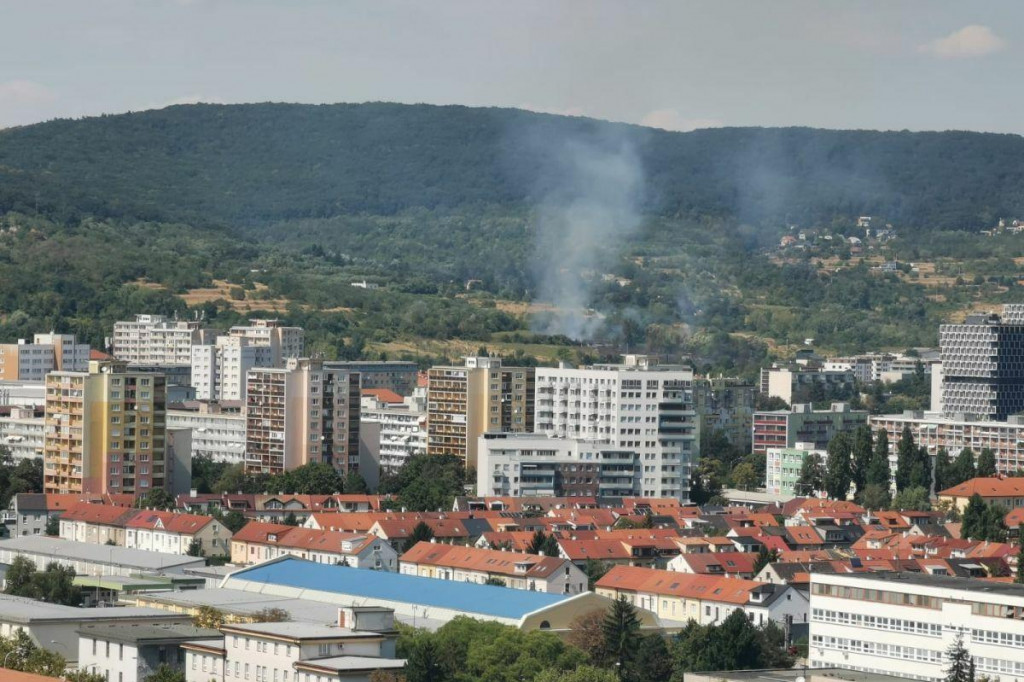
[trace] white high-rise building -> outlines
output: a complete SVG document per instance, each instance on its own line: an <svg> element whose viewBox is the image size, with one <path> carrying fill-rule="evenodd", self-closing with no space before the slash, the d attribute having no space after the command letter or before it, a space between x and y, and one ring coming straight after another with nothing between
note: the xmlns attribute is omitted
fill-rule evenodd
<svg viewBox="0 0 1024 682"><path fill-rule="evenodd" d="M120 321L115 323L111 343L111 350L115 357L126 362L148 365L187 365L191 363L191 346L211 343L215 336L215 331L203 328L201 320L173 320L161 315L136 315L135 321Z"/></svg>
<svg viewBox="0 0 1024 682"><path fill-rule="evenodd" d="M661 366L646 356L627 355L622 365L599 365L583 368L536 368L535 432L559 437L607 442L611 449L633 451L639 454L643 470L640 486L644 497L674 497L688 502L691 470L697 454L695 419L692 392L693 371L683 366Z"/></svg>
<svg viewBox="0 0 1024 682"><path fill-rule="evenodd" d="M241 336L222 336L217 339L215 344L197 345L192 347L191 364L191 385L196 391L196 399L203 400L232 401L245 399L246 374L249 370L258 367L273 367L273 355L271 346L259 346L252 344L249 339Z"/></svg>
<svg viewBox="0 0 1024 682"><path fill-rule="evenodd" d="M360 421L362 425L379 424L379 467L382 471L391 472L397 471L410 457L427 453L427 423L426 388L416 388L413 396L404 397L401 403L387 402L371 394L364 393L361 400ZM326 367L331 363L324 363Z"/></svg>
<svg viewBox="0 0 1024 682"><path fill-rule="evenodd" d="M252 319L249 326L234 326L229 331L229 336L245 339L251 346L269 348L269 363L256 366L277 367L284 367L286 359L303 357L304 343L304 330L300 327L292 327L282 326L278 320Z"/></svg>

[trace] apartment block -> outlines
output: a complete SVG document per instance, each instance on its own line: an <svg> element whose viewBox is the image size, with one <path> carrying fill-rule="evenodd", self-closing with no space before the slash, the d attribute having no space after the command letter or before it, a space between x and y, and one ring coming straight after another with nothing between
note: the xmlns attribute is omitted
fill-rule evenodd
<svg viewBox="0 0 1024 682"><path fill-rule="evenodd" d="M118 359L129 363L190 365L191 361L191 346L211 343L216 333L203 327L203 321L170 319L162 315L139 314L134 321L119 321L115 323L111 340L111 352Z"/></svg>
<svg viewBox="0 0 1024 682"><path fill-rule="evenodd" d="M90 351L88 344L79 344L74 335L50 333L51 334L35 334L31 343L21 338L16 344L0 344L0 380L43 382L47 373L54 371L86 371L88 366Z"/></svg>
<svg viewBox="0 0 1024 682"><path fill-rule="evenodd" d="M224 462L232 464L245 464L246 430L246 418L239 403L230 404L204 401L193 401L182 404L179 408L168 410L166 418L167 428L188 430L191 434L191 457L204 457L216 462Z"/></svg>
<svg viewBox="0 0 1024 682"><path fill-rule="evenodd" d="M249 346L267 348L270 356L257 366L275 367L284 367L288 359L302 357L304 349L304 330L299 327L284 326L277 320L253 319L248 326L233 326L227 335L245 340Z"/></svg>
<svg viewBox="0 0 1024 682"><path fill-rule="evenodd" d="M39 458L43 457L45 434L45 426L44 413L42 407L32 407L0 406L0 445L5 446L9 449L15 462L22 460Z"/></svg>
<svg viewBox="0 0 1024 682"><path fill-rule="evenodd" d="M815 449L824 450L832 438L840 432L852 432L859 426L868 423L868 411L852 410L847 403L833 403L829 410L814 410L811 404L794 404L790 410L760 411L753 413L752 452L766 455L768 448L794 448L798 442L812 444Z"/></svg>
<svg viewBox="0 0 1024 682"><path fill-rule="evenodd" d="M1020 654L1024 644L1024 586L1011 583L909 572L886 573L827 574L815 572L811 576L809 664L813 668L842 667L862 671L936 682L946 679L947 651L959 635L972 658L977 674L991 679L1018 680L1024 678L1024 658Z"/></svg>
<svg viewBox="0 0 1024 682"><path fill-rule="evenodd" d="M728 441L743 452L750 451L756 387L739 379L721 377L717 378L694 379L693 384L694 408L698 418L698 443L703 434L718 431L724 433Z"/></svg>
<svg viewBox="0 0 1024 682"><path fill-rule="evenodd" d="M797 443L794 448L782 447L773 447L767 448L766 457L766 492L774 495L785 496L810 496L819 491L799 489L797 485L804 462L808 457L813 455L819 457L823 468L828 454L825 449L816 449L813 443Z"/></svg>
<svg viewBox="0 0 1024 682"><path fill-rule="evenodd" d="M397 361L329 361L324 365L334 369L342 369L360 373L361 389L384 389L392 391L403 397L412 395L417 385L418 366L415 362Z"/></svg>
<svg viewBox="0 0 1024 682"><path fill-rule="evenodd" d="M46 379L44 462L44 493L144 493L155 488L169 489L173 484L169 469L174 463L168 459L165 417L165 380L163 375L129 372L124 363L109 361L90 361L88 372L53 372Z"/></svg>
<svg viewBox="0 0 1024 682"><path fill-rule="evenodd" d="M503 367L500 358L466 357L464 366L432 367L428 373L428 454L453 454L465 460L468 466L476 466L478 437L487 431L527 433L534 429L534 369L522 367Z"/></svg>
<svg viewBox="0 0 1024 682"><path fill-rule="evenodd" d="M840 370L828 370L814 366L794 365L761 369L761 392L766 395L780 398L790 404L828 400L838 397L846 397L856 388L854 371Z"/></svg>
<svg viewBox="0 0 1024 682"><path fill-rule="evenodd" d="M240 336L221 336L212 344L196 345L191 348L191 384L196 392L195 398L199 400L232 401L244 401L247 373L251 368L275 366L271 346L256 346L247 338Z"/></svg>
<svg viewBox="0 0 1024 682"><path fill-rule="evenodd" d="M539 434L488 433L479 437L477 468L477 494L510 497L553 496L560 497L618 497L640 495L644 466L639 452L629 449L618 449L607 443L570 438L557 438Z"/></svg>
<svg viewBox="0 0 1024 682"><path fill-rule="evenodd" d="M247 472L276 474L312 462L327 462L343 473L359 470L359 420L360 398L358 373L326 369L321 361L304 358L290 358L284 368L253 368L247 374L245 468Z"/></svg>
<svg viewBox="0 0 1024 682"><path fill-rule="evenodd" d="M977 420L1005 421L1009 416L1024 412L1024 317L1022 305L1006 305L1003 314L969 315L963 324L941 324L939 331L942 372L942 412L947 416L960 415Z"/></svg>
<svg viewBox="0 0 1024 682"><path fill-rule="evenodd" d="M420 388L414 389L413 395L403 398L402 403L386 402L373 395L366 394L365 386L361 402L360 421L363 426L372 424L379 425L379 434L377 438L377 460L381 471L392 472L401 467L410 457L427 452L427 398L425 389ZM368 389L372 391L383 389Z"/></svg>
<svg viewBox="0 0 1024 682"><path fill-rule="evenodd" d="M538 368L536 374L536 432L562 438L603 441L613 450L636 452L640 457L643 468L641 495L648 497L672 497L688 501L691 469L698 452L696 419L692 392L693 372L687 367L663 365L646 356L626 355L622 364L597 365L583 368Z"/></svg>
<svg viewBox="0 0 1024 682"><path fill-rule="evenodd" d="M986 447L995 453L997 471L1010 475L1024 468L1024 416L1016 415L1001 421L992 421L950 416L932 412L907 411L899 415L872 415L869 419L872 431L885 430L889 439L891 467L895 468L896 456L896 446L905 426L909 427L916 444L925 447L932 456L942 447L954 458L965 448L970 448L976 456Z"/></svg>

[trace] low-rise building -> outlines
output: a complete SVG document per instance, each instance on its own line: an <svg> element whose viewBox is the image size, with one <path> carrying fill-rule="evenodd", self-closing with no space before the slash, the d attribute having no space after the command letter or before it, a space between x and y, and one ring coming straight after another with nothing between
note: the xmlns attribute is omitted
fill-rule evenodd
<svg viewBox="0 0 1024 682"><path fill-rule="evenodd" d="M815 495L818 491L798 489L798 483L805 460L810 456L818 457L824 469L827 456L827 450L815 448L813 443L804 443L800 442L793 447L771 447L766 449L766 492L773 495L789 497Z"/></svg>
<svg viewBox="0 0 1024 682"><path fill-rule="evenodd" d="M662 621L673 621L680 623L694 621L702 625L719 624L737 609L743 610L755 625L762 625L772 620L778 624L807 622L808 602L806 597L787 585L779 585L735 578L700 575L688 575L670 571L628 566L615 566L596 583L596 593L614 599L624 598L635 606L655 612Z"/></svg>
<svg viewBox="0 0 1024 682"><path fill-rule="evenodd" d="M963 511L972 496L978 495L985 503L999 505L1009 510L1024 506L1024 477L1001 478L997 477L977 477L937 493L939 497L940 502L947 501L955 505L959 511Z"/></svg>
<svg viewBox="0 0 1024 682"><path fill-rule="evenodd" d="M300 622L255 623L223 625L220 640L185 644L185 682L207 682L211 679L232 679L289 682L319 682L323 680L345 680L349 682L368 682L374 671L401 671L405 664L404 660L395 658L395 644L394 613L383 609L363 610L356 607L339 609L338 625L325 625Z"/></svg>
<svg viewBox="0 0 1024 682"><path fill-rule="evenodd" d="M894 573L812 574L810 639L808 659L811 668L842 667L937 682L946 679L947 651L960 636L979 675L1008 680L1024 678L1024 659L1020 654L1024 641L1024 586L1010 583L907 572Z"/></svg>
<svg viewBox="0 0 1024 682"><path fill-rule="evenodd" d="M163 625L113 624L98 628L79 629L78 652L78 669L102 675L108 680L122 682L143 682L162 665L181 672L185 666L185 652L182 645L188 642L219 642L222 636L219 631L199 628L192 625Z"/></svg>
<svg viewBox="0 0 1024 682"><path fill-rule="evenodd" d="M125 546L126 527L129 520L140 511L129 507L109 507L105 505L86 502L79 504L60 515L60 539L92 544Z"/></svg>
<svg viewBox="0 0 1024 682"><path fill-rule="evenodd" d="M740 379L719 377L715 378L694 379L693 386L694 407L696 414L700 437L716 431L722 432L730 443L741 452L749 452L751 445L751 433L755 401L756 387Z"/></svg>
<svg viewBox="0 0 1024 682"><path fill-rule="evenodd" d="M18 493L12 497L9 508L5 514L5 522L11 529L10 536L15 537L44 534L49 518L59 516L66 511L84 502L91 502L111 506L132 507L135 499L133 495L85 495L69 494L65 495L34 493Z"/></svg>
<svg viewBox="0 0 1024 682"><path fill-rule="evenodd" d="M574 594L586 591L588 583L587 575L565 558L424 542L420 542L404 553L400 560L400 573L441 579L482 583L500 583L509 588L552 593Z"/></svg>
<svg viewBox="0 0 1024 682"><path fill-rule="evenodd" d="M845 370L835 371L826 370L819 366L801 365L790 365L762 369L760 387L762 394L780 398L789 404L813 402L851 396L856 386L854 372Z"/></svg>
<svg viewBox="0 0 1024 682"><path fill-rule="evenodd" d="M317 563L339 564L360 568L387 571L398 571L398 555L388 542L374 535L366 533L350 533L303 528L273 523L250 522L234 535L231 542L231 562L238 565L248 565L263 562L283 556L293 556Z"/></svg>
<svg viewBox="0 0 1024 682"><path fill-rule="evenodd" d="M135 549L184 555L198 550L201 556L221 556L230 554L231 533L219 520L210 516L152 510L138 510L136 514L127 521L125 535L125 547ZM198 543L195 548L192 543Z"/></svg>
<svg viewBox="0 0 1024 682"><path fill-rule="evenodd" d="M103 576L128 576L153 572L170 573L180 573L186 568L204 567L206 562L204 558L131 549L123 547L73 541L41 536L24 536L0 541L0 564L9 564L18 556L26 557L34 563L37 569L44 570L49 563L56 563L74 568L78 575Z"/></svg>

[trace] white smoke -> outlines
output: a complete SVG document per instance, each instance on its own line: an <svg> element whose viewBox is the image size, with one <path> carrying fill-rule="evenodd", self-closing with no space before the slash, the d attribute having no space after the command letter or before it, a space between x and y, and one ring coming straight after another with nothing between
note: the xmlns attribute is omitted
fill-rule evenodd
<svg viewBox="0 0 1024 682"><path fill-rule="evenodd" d="M589 339L601 319L589 310L595 285L640 222L640 207L644 190L644 175L639 158L632 144L618 136L610 137L581 137L558 141L549 151L553 168L543 176L542 200L537 211L537 300L555 306L538 331L551 334L563 334L575 339Z"/></svg>

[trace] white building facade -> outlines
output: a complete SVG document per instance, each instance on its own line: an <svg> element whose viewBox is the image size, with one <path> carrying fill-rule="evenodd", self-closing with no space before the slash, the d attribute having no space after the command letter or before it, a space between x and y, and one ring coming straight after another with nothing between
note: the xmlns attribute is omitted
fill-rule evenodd
<svg viewBox="0 0 1024 682"><path fill-rule="evenodd" d="M974 661L977 673L1002 682L1021 682L1024 674L1024 586L961 578L904 573L823 574L815 572L812 576L809 663L812 668L840 667L936 682L946 679L947 651L959 635Z"/></svg>
<svg viewBox="0 0 1024 682"><path fill-rule="evenodd" d="M370 396L364 396L361 402L360 423L380 423L379 450L379 466L382 471L397 471L410 457L427 452L427 424L426 393L425 389L417 389L413 396L406 397L401 405L384 403Z"/></svg>
<svg viewBox="0 0 1024 682"><path fill-rule="evenodd" d="M111 349L114 356L129 363L187 365L191 364L191 347L209 342L216 336L214 331L203 328L201 321L168 319L165 315L136 315L135 321L119 321L115 323L111 343Z"/></svg>
<svg viewBox="0 0 1024 682"><path fill-rule="evenodd" d="M692 393L693 371L680 366L661 366L644 356L626 356L623 365L600 365L584 368L540 368L536 369L535 432L565 438L605 441L615 450L631 450L639 453L642 464L641 495L652 497L671 497L688 501L691 470L697 451L695 420Z"/></svg>
<svg viewBox="0 0 1024 682"><path fill-rule="evenodd" d="M192 436L191 457L205 457L217 462L225 462L231 464L242 464L245 460L245 450L246 428L245 417L240 411L232 412L222 412L216 404L200 403L196 410L168 410L166 418L168 429L189 429Z"/></svg>

